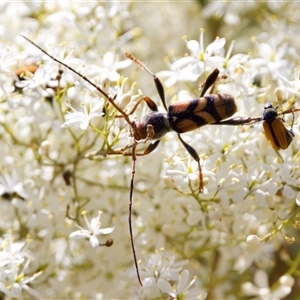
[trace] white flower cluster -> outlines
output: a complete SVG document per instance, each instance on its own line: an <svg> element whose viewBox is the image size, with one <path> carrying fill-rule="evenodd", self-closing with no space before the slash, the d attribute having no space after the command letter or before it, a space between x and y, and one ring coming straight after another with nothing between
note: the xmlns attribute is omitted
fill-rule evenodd
<svg viewBox="0 0 300 300"><path fill-rule="evenodd" d="M297 297L296 284L300 262L299 245L300 214L299 113L290 109L300 107L299 44L293 37L298 35L299 16L296 2L280 3L197 1L189 3L151 3L131 1L95 2L41 2L0 3L0 140L0 213L0 298L74 299L236 299L251 297L258 299L280 299ZM287 110L287 114L278 116L286 128L293 131L294 139L286 150L274 150L266 139L261 122L243 126L209 125L181 135L185 142L195 148L199 155L203 174L204 192L199 194L198 166L172 131L162 138L159 147L150 155L143 155L149 144L139 143L136 149L136 162L132 163L132 129L129 123L149 113L149 108L144 102L136 106L141 97L148 96L164 111L152 78L124 55L128 51L144 62L164 83L167 105L174 105L180 111L187 108L179 102L198 98L208 75L217 67L221 72L213 93L228 94L234 97L238 110L233 118L261 117L266 103L271 103L279 111ZM134 265L128 226L131 219L137 262L143 286L139 286ZM70 67L65 67L20 36L28 37L53 57ZM128 216L129 191L133 191L132 217ZM165 53L169 53L165 68L161 63ZM199 112L189 111L186 117L191 119Z"/></svg>
<svg viewBox="0 0 300 300"><path fill-rule="evenodd" d="M39 298L40 296L35 290L30 287L30 283L36 280L37 277L42 274L42 271L33 274L29 274L30 270L28 270L32 257L30 257L26 251L26 242L15 242L10 234L8 234L3 236L0 240L0 291L5 295L11 298L21 298L23 291L36 298Z"/></svg>

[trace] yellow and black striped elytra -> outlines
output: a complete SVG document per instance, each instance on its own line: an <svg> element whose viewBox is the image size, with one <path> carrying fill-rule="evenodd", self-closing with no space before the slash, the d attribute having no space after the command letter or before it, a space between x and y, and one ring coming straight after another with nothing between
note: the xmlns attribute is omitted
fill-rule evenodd
<svg viewBox="0 0 300 300"><path fill-rule="evenodd" d="M157 105L148 97L144 97L140 100L144 100L152 112L137 120L133 121L132 134L136 140L146 139L151 140L159 140L166 134L171 131L177 132L178 134L194 130L208 124L217 124L221 121L231 117L238 109L232 96L225 94L215 94L204 96L205 92L216 82L220 71L216 68L207 78L201 93L200 98L192 100L181 101L167 107L164 95L164 89L162 85L157 77L154 78L160 96L167 113L158 112ZM153 127L153 135L149 137L149 133L148 131L149 126ZM136 62L138 60L130 54L126 55ZM141 67L141 63L137 62ZM143 64L143 70L145 67ZM148 69L145 70L150 72Z"/></svg>
<svg viewBox="0 0 300 300"><path fill-rule="evenodd" d="M193 100L180 102L176 104L169 106L168 111L168 116L170 124L171 129L178 133L182 133L194 130L198 128L207 124L212 124L217 123L232 116L237 110L237 106L236 105L233 97L229 95L223 94L213 94L215 95L210 95Z"/></svg>
<svg viewBox="0 0 300 300"><path fill-rule="evenodd" d="M174 131L178 133L183 133L191 131L208 124L217 124L221 121L231 117L238 109L232 96L224 94L214 94L192 100L182 101L169 106L167 114L155 111L146 115L140 119L133 122L132 135L138 140L145 139L148 135L147 126L153 126L154 134L149 140L157 140L161 138L170 131Z"/></svg>
<svg viewBox="0 0 300 300"><path fill-rule="evenodd" d="M274 108L271 104L267 104L264 108L263 117L262 115L263 125L264 130L267 138L272 147L276 150L287 149L293 140L294 134L292 130L288 130L283 123L283 119L278 117L278 113L276 108Z"/></svg>

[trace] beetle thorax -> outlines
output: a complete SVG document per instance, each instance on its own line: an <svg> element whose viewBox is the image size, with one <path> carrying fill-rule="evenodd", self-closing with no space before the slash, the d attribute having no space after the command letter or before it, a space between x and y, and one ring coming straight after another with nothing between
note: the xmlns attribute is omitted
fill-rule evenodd
<svg viewBox="0 0 300 300"><path fill-rule="evenodd" d="M166 113L157 112L153 112L144 116L142 119L134 121L132 127L132 136L137 140L146 139L156 140L161 138L162 137L171 130L170 124ZM153 131L153 132L152 136L149 136L149 128L150 126Z"/></svg>
<svg viewBox="0 0 300 300"><path fill-rule="evenodd" d="M268 122L272 122L278 115L277 111L277 107L275 108L270 104L266 104L264 108L264 110L262 120L264 120Z"/></svg>

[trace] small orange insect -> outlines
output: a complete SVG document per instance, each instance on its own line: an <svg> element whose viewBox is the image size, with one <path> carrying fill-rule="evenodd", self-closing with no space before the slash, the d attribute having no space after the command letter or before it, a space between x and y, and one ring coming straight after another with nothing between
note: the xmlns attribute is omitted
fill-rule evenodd
<svg viewBox="0 0 300 300"><path fill-rule="evenodd" d="M279 118L277 110L271 104L267 104L264 108L263 116L262 117L263 123L263 127L267 138L272 147L276 150L287 149L291 143L294 137L293 131L286 128L283 123L283 119Z"/></svg>

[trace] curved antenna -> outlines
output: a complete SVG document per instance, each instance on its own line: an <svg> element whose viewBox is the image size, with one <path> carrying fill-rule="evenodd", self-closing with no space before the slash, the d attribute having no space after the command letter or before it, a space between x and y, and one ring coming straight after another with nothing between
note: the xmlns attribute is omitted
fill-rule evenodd
<svg viewBox="0 0 300 300"><path fill-rule="evenodd" d="M156 88L160 97L164 107L167 112L168 109L166 104L165 97L164 88L159 78L144 64L131 54L127 52L125 52L125 55L135 63L143 70L150 74L153 78L156 86Z"/></svg>
<svg viewBox="0 0 300 300"><path fill-rule="evenodd" d="M112 98L103 90L97 85L84 75L83 75L75 70L75 69L68 65L51 55L31 40L25 36L21 34L19 35L21 36L36 47L42 52L52 59L54 61L60 64L68 69L80 77L91 85L104 96L106 97L106 98L121 115L122 115L129 125L133 125L132 121L131 121L126 113L116 104L114 100L116 96Z"/></svg>

